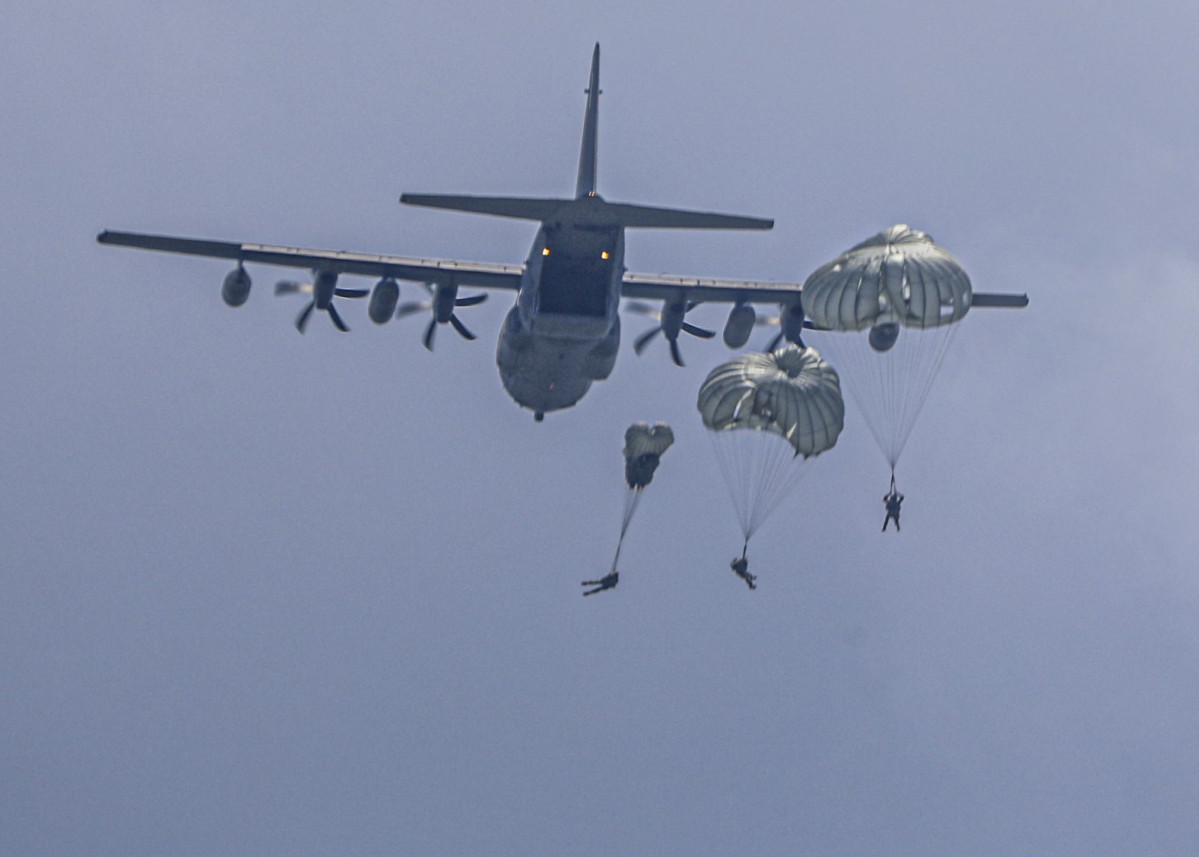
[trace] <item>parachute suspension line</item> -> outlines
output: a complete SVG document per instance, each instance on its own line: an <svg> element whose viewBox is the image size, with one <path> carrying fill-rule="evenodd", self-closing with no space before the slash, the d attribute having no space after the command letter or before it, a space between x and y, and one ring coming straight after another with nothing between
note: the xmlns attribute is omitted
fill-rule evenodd
<svg viewBox="0 0 1199 857"><path fill-rule="evenodd" d="M626 492L621 530L612 564L612 570L616 569L617 564L624 539L632 519L639 505L643 493L641 489L631 489Z"/></svg>
<svg viewBox="0 0 1199 857"><path fill-rule="evenodd" d="M620 537L622 541L630 524L631 520L637 509L643 492L638 489L633 489L626 492Z"/></svg>
<svg viewBox="0 0 1199 857"><path fill-rule="evenodd" d="M888 454L889 463L894 467L906 444L916 420L926 401L958 329L958 325L952 324L930 329L905 331L910 338L921 337L920 346L905 349L892 366L891 390L896 391L894 409L891 415L893 429L889 439Z"/></svg>
<svg viewBox="0 0 1199 857"><path fill-rule="evenodd" d="M761 525L793 491L808 462L801 456L796 456L791 445L782 436L750 431L716 431L709 435L723 477L728 487L746 544Z"/></svg>
<svg viewBox="0 0 1199 857"><path fill-rule="evenodd" d="M617 567L619 557L623 541L623 536L618 542L618 543L612 563L611 567L611 571L615 571Z"/></svg>
<svg viewBox="0 0 1199 857"><path fill-rule="evenodd" d="M822 335L820 347L827 352L842 377L843 387L848 387L880 449L893 470L901 456L917 418L925 403L957 331L959 324L947 324L932 328L903 328L898 339L889 351L878 354L869 345L867 332L827 332Z"/></svg>

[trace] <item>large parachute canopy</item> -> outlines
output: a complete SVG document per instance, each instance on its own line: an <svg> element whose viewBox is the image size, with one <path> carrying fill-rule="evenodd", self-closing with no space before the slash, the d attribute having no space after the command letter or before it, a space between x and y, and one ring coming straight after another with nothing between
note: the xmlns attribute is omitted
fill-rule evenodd
<svg viewBox="0 0 1199 857"><path fill-rule="evenodd" d="M713 370L700 388L697 404L705 426L712 431L713 444L747 541L798 480L804 462L834 447L844 423L844 407L837 372L813 349L790 344L774 352L741 354Z"/></svg>
<svg viewBox="0 0 1199 857"><path fill-rule="evenodd" d="M771 432L780 435L794 448L794 454L808 457L832 448L843 426L844 410L837 373L815 350L789 345L774 352L743 354L719 366L711 372L701 387L697 404L706 427L715 431L748 429Z"/></svg>
<svg viewBox="0 0 1199 857"><path fill-rule="evenodd" d="M893 471L958 325L969 310L973 294L969 277L956 259L924 233L901 224L880 232L814 271L804 284L802 298L805 312L815 327L830 331L812 337L834 358Z"/></svg>
<svg viewBox="0 0 1199 857"><path fill-rule="evenodd" d="M815 271L804 284L802 296L805 313L817 327L840 331L853 331L883 327L883 331L873 336L876 350L887 350L898 335L898 326L921 329L937 327L959 321L969 310L972 294L969 278L957 260L923 232L899 224L875 235Z"/></svg>
<svg viewBox="0 0 1199 857"><path fill-rule="evenodd" d="M624 451L626 482L631 490L640 490L649 484L664 452L670 447L674 440L673 432L669 425L663 422L657 422L652 427L645 423L635 423L629 426L625 433Z"/></svg>

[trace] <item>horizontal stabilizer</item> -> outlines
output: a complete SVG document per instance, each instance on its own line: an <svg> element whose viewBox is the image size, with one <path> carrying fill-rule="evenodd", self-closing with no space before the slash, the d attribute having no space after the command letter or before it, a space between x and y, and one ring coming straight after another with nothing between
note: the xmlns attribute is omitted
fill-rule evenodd
<svg viewBox="0 0 1199 857"><path fill-rule="evenodd" d="M539 221L552 220L561 209L573 201L568 199L516 197L490 197L465 195L407 194L400 196L401 203L448 210Z"/></svg>
<svg viewBox="0 0 1199 857"><path fill-rule="evenodd" d="M971 308L1022 308L1028 306L1029 300L1026 294L1011 294L979 293L972 294Z"/></svg>
<svg viewBox="0 0 1199 857"><path fill-rule="evenodd" d="M531 220L542 222L565 221L590 225L608 225L635 228L663 228L757 230L767 230L773 228L773 220L760 218L638 205L607 202L597 196L588 196L577 199L424 194L403 194L400 199L402 203L449 210Z"/></svg>
<svg viewBox="0 0 1199 857"><path fill-rule="evenodd" d="M619 223L625 227L656 228L716 229L745 230L768 230L773 228L774 220L760 218L618 203L605 203L606 209L614 213Z"/></svg>

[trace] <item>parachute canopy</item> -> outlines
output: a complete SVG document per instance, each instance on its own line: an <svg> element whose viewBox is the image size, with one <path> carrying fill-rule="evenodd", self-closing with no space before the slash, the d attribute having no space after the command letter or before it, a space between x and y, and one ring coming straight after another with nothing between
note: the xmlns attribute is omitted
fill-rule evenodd
<svg viewBox="0 0 1199 857"><path fill-rule="evenodd" d="M837 372L813 349L789 345L774 352L743 354L719 366L710 373L700 389L697 405L706 427L718 432L747 429L778 434L792 445L795 456L811 457L833 447L843 427L844 407Z"/></svg>
<svg viewBox="0 0 1199 857"><path fill-rule="evenodd" d="M926 234L898 224L870 238L815 271L804 284L802 296L804 310L815 326L831 332L812 335L835 361L893 471L962 318L968 313L973 296L970 281L959 262Z"/></svg>
<svg viewBox="0 0 1199 857"><path fill-rule="evenodd" d="M956 322L968 312L972 297L972 288L968 277L958 261L923 232L899 223L859 244L811 274L803 286L802 301L807 316L817 327L843 331L854 331L872 328L871 344L877 351L885 351L893 345L900 326L915 328L932 328Z"/></svg>
<svg viewBox="0 0 1199 857"><path fill-rule="evenodd" d="M629 426L625 434L625 445L624 449L626 481L630 489L640 490L650 483L660 460L660 456L670 447L674 440L673 433L669 425L663 422L657 422L652 427L645 423L635 423Z"/></svg>

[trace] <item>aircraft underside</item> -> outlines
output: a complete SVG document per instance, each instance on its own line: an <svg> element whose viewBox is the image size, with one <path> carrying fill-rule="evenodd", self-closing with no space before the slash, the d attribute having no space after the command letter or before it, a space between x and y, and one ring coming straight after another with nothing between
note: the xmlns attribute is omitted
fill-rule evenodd
<svg viewBox="0 0 1199 857"><path fill-rule="evenodd" d="M543 315L536 317L528 328L522 328L519 322L519 309L514 307L510 312L500 337L497 353L497 363L504 388L518 404L533 411L539 420L544 413L571 407L585 395L594 380L603 380L611 373L619 347L620 327L618 315L610 325L607 319L581 316Z"/></svg>

